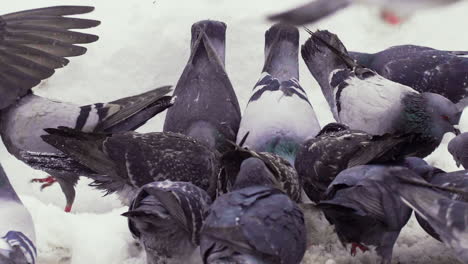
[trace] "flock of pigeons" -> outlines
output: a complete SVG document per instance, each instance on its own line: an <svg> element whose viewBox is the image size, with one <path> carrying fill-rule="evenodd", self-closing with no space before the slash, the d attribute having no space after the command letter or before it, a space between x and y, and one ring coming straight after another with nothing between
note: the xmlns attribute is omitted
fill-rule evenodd
<svg viewBox="0 0 468 264"><path fill-rule="evenodd" d="M81 175L93 179L92 186L110 193L116 192L129 209L123 216L127 217L130 231L145 249L148 263L186 263L196 254L206 263L301 263L309 240L304 213L306 202L322 211L344 245L351 244L351 254L374 247L384 263L391 263L393 245L413 211L424 230L451 248L462 262L468 263L468 178L466 170L447 173L421 160L434 150L448 131L459 134L457 127L467 94L468 64L467 52L443 51L412 45L396 46L375 54L348 52L338 37L327 31L308 32L311 36L300 49L303 60L319 84L337 122L321 128L307 95L299 82L299 30L290 23L275 23L265 34L265 61L261 76L242 116L236 95L224 67L226 25L222 22L205 20L193 24L190 58L174 90L167 86L111 102L80 106L54 101L36 95L30 90L69 62L66 58L84 54L87 50L79 45L96 41L98 36L71 31L99 26L99 21L66 16L91 12L94 8L81 6L58 6L17 12L0 16L0 135L9 152L32 167L46 171L51 177L33 180L42 183L44 188L58 181L67 199L65 211L70 212L75 196L74 186ZM0 263L31 264L36 260L35 235L32 220L0 166L0 210L4 219L10 219L6 226L0 226ZM468 169L468 134L461 134L450 142L449 149L457 163ZM133 131L152 117L167 109L163 132L139 133ZM314 4L329 3L344 6L353 1L318 1Z"/></svg>

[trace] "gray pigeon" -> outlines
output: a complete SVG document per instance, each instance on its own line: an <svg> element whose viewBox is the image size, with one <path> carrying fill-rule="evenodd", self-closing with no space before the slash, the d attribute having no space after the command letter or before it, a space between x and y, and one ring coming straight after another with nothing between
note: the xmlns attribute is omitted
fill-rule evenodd
<svg viewBox="0 0 468 264"><path fill-rule="evenodd" d="M117 192L123 203L128 205L139 187L152 182L165 180L190 182L208 192L211 198L215 196L220 154L203 142L181 134L168 132L139 133L135 132L129 132L113 134L105 133L88 133L73 129L60 127L59 129L45 129L50 134L41 136L44 141L62 151L66 155L53 155L38 153L28 153L27 161L32 167L42 169L53 169L63 172L79 173L94 180L91 185L109 193Z"/></svg>
<svg viewBox="0 0 468 264"><path fill-rule="evenodd" d="M240 109L235 92L225 70L225 43L226 25L222 22L205 20L193 24L192 29L191 56L178 82L173 94L177 99L174 105L167 112L163 131L181 133L206 142L222 153L229 148L225 145L226 140L235 141L241 117Z"/></svg>
<svg viewBox="0 0 468 264"><path fill-rule="evenodd" d="M153 182L145 185L141 188L130 206L129 211L122 215L128 217L129 227L132 233L144 246L147 256L147 264L165 263L170 261L174 263L188 263L190 257L198 246L200 240L199 233L202 226L205 215L205 211L208 210L211 200L205 191L190 183L186 182L172 182L167 180L160 182Z"/></svg>
<svg viewBox="0 0 468 264"><path fill-rule="evenodd" d="M412 137L404 136L395 136L387 134L382 136L375 136L359 130L352 130L343 124L335 123L330 123L325 126L316 138L310 139L306 141L298 152L295 162L295 168L303 182L304 191L311 200L315 202L322 200L327 189L338 173L348 168L369 163L379 163L397 161L403 159L405 156L404 150L407 142L412 140Z"/></svg>
<svg viewBox="0 0 468 264"><path fill-rule="evenodd" d="M277 264L297 264L301 262L306 249L306 233L303 214L299 207L286 195L278 189L274 188L271 179L275 178L262 160L255 158L249 158L242 163L233 191L218 197L209 210L200 234L201 238L200 246L203 262L207 264L221 263L232 264L252 263Z"/></svg>
<svg viewBox="0 0 468 264"><path fill-rule="evenodd" d="M466 187L466 176L464 180L464 190L459 190L458 197L464 197L463 200L455 199L443 194L435 189L436 185L425 185L403 177L399 183L387 184L392 190L400 196L403 202L409 206L425 219L436 232L447 246L453 249L458 259L464 263L468 263L468 204L467 199L468 195ZM443 187L454 187L455 185L451 185L444 184Z"/></svg>
<svg viewBox="0 0 468 264"><path fill-rule="evenodd" d="M0 221L0 263L5 264L35 264L36 256L37 254L35 246L35 232L33 222L30 213L24 206L11 185L1 165L0 166L0 213L2 217Z"/></svg>
<svg viewBox="0 0 468 264"><path fill-rule="evenodd" d="M155 115L168 107L172 104L171 97L166 95L171 91L169 87L163 87L137 95L120 99L106 104L100 103L82 106L52 100L35 95L30 90L42 80L49 77L54 73L54 69L65 66L69 61L64 57L77 56L85 53L86 49L75 44L82 44L94 42L99 38L94 35L70 31L70 29L78 29L89 28L99 25L99 21L85 19L65 17L67 15L73 15L91 12L95 8L79 6L60 6L30 10L4 15L0 19L0 46L2 50L0 57L2 61L0 88L2 95L0 117L1 121L0 134L8 151L22 161L26 161L23 157L23 152L34 152L61 155L60 151L42 141L40 136L46 133L42 129L50 127L66 126L85 131L124 132L138 128ZM74 187L80 175L72 172L64 173L52 169L44 170L52 176L42 179L34 179L33 181L44 183L41 188L49 186L58 181L67 199L65 211L70 211L75 197Z"/></svg>
<svg viewBox="0 0 468 264"><path fill-rule="evenodd" d="M448 150L453 157L458 167L461 165L466 169L468 168L468 131L457 136L450 141L448 145Z"/></svg>
<svg viewBox="0 0 468 264"><path fill-rule="evenodd" d="M381 19L390 24L399 24L413 14L421 10L444 6L461 1L459 0L376 0L372 1L366 0L316 0L297 8L284 12L270 16L269 17L270 20L287 22L296 25L302 25L315 22L338 11L347 7L352 4L358 4L360 3L379 7L381 11Z"/></svg>
<svg viewBox="0 0 468 264"><path fill-rule="evenodd" d="M412 156L423 157L427 156L438 146L446 132L458 132L453 126L457 124L461 113L451 101L441 95L430 93L420 93L409 87L386 79L371 70L359 65L349 57L346 49L337 36L327 31L318 31L312 34L302 48L302 55L310 71L318 82L336 120L347 125L352 129L358 129L374 135L392 134L397 135L409 135L414 137L413 141L407 144L407 153L412 153Z"/></svg>
<svg viewBox="0 0 468 264"><path fill-rule="evenodd" d="M288 161L277 155L267 152L256 152L242 146L242 144L248 136L247 134L241 142L241 146L231 143L234 145L234 149L226 152L221 156L220 163L221 169L218 177L217 192L217 196L224 193L231 191L244 161L251 158L255 158L261 160L271 173L266 175L274 177L269 179L273 186L279 189L288 195L294 202L301 202L302 182L293 166ZM258 185L257 180L263 180L263 178L256 177L252 177L247 180L249 186L254 185Z"/></svg>
<svg viewBox="0 0 468 264"><path fill-rule="evenodd" d="M298 60L299 32L295 27L282 24L275 24L265 34L265 62L261 77L253 89L249 102L243 114L237 139L238 143L248 131L250 133L244 145L256 151L276 153L293 164L296 153L303 141L316 135L321 130L313 108L309 101L305 92L299 83L299 67Z"/></svg>
<svg viewBox="0 0 468 264"><path fill-rule="evenodd" d="M338 174L327 190L326 196L327 200L321 201L318 205L324 212L325 216L334 226L340 241L344 244L352 243L351 254L356 254L356 248L360 248L363 251L368 250L367 245L371 245L376 246L376 251L382 258L381 264L390 264L394 245L402 228L409 220L412 210L408 207L396 196L392 195L392 190L387 187L385 183L387 177L395 177L394 173L390 173L392 168L398 168L398 173L416 175L410 170L403 167L395 167L380 165L363 165L344 170Z"/></svg>
<svg viewBox="0 0 468 264"><path fill-rule="evenodd" d="M451 100L452 102L457 103L468 95L467 91L468 87L468 51L448 51L438 50L427 47L412 45L401 45L391 47L382 51L373 54L356 52L350 52L349 55L359 64L376 72L380 75L388 79L408 86L419 92L430 92L439 94Z"/></svg>

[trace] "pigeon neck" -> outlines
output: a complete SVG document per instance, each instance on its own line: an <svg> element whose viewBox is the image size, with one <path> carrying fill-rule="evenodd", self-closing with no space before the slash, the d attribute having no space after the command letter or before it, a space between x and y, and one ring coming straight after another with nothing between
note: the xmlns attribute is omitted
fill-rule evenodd
<svg viewBox="0 0 468 264"><path fill-rule="evenodd" d="M187 135L207 144L209 147L214 148L216 147L216 128L211 125L210 123L203 121L198 121L189 127Z"/></svg>
<svg viewBox="0 0 468 264"><path fill-rule="evenodd" d="M350 57L358 63L356 64L358 64L367 68L371 68L371 65L373 61L373 54L357 52L349 52Z"/></svg>
<svg viewBox="0 0 468 264"><path fill-rule="evenodd" d="M295 141L296 140L290 139L278 138L268 143L265 149L266 152L268 152L276 154L287 160L293 167L295 165L294 164L297 152L300 146L300 144Z"/></svg>
<svg viewBox="0 0 468 264"><path fill-rule="evenodd" d="M401 132L406 133L411 133L418 134L424 137L430 135L431 131L430 122L430 117L426 110L426 104L424 99L421 94L413 93L409 93L404 96L402 100L404 109L402 118L400 124L400 128Z"/></svg>
<svg viewBox="0 0 468 264"><path fill-rule="evenodd" d="M289 80L293 78L299 80L299 64L298 60L299 44L299 34L296 28L280 27L270 29L265 35L265 62L263 72L268 72L272 77L277 78L280 82Z"/></svg>

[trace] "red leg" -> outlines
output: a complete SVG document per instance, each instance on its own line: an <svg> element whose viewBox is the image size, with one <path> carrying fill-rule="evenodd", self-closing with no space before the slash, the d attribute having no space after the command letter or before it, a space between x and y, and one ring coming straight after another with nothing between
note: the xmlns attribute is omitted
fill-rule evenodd
<svg viewBox="0 0 468 264"><path fill-rule="evenodd" d="M68 213L71 212L72 206L73 205L66 205L66 206L64 211Z"/></svg>
<svg viewBox="0 0 468 264"><path fill-rule="evenodd" d="M385 10L384 9L381 13L381 16L383 20L389 24L394 25L400 24L402 22L400 18L395 14L389 11Z"/></svg>
<svg viewBox="0 0 468 264"><path fill-rule="evenodd" d="M50 176L49 176L45 178L36 178L31 180L31 182L40 183L45 183L41 185L41 191L45 188L46 188L52 185L56 182L56 179L54 177Z"/></svg>

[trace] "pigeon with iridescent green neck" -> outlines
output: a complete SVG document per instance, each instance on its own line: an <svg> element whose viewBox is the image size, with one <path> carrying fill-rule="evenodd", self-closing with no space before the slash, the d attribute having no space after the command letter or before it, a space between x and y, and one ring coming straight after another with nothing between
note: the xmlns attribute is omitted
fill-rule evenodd
<svg viewBox="0 0 468 264"><path fill-rule="evenodd" d="M265 34L265 61L261 77L255 86L242 118L237 139L238 143L248 131L249 135L245 143L246 147L259 152L269 152L279 155L293 164L297 150L306 139L314 137L320 130L320 126L313 108L309 101L306 93L299 83L299 63L298 59L299 45L299 32L295 27L283 24L275 24Z"/></svg>

